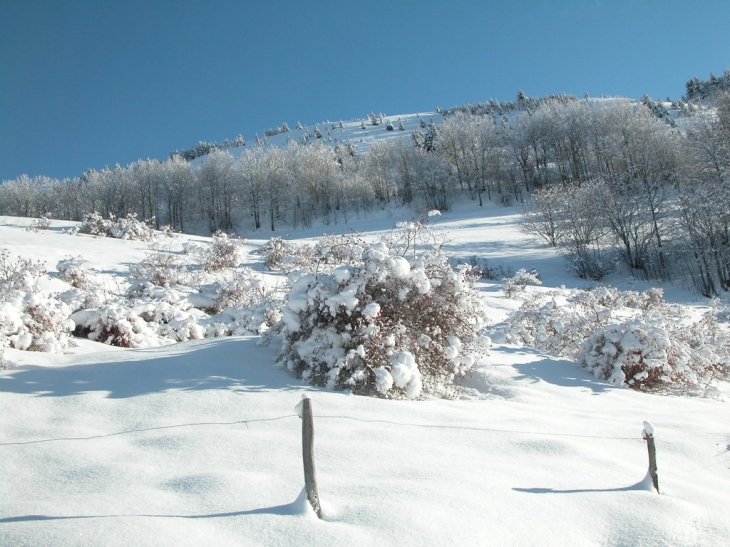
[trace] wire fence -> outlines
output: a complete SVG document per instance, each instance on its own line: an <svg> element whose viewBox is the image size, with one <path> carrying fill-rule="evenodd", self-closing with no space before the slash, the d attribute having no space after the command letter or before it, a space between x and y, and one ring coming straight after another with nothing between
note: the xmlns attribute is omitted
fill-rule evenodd
<svg viewBox="0 0 730 547"><path fill-rule="evenodd" d="M0 442L0 447L24 446L60 442L81 442L150 432L193 427L220 427L280 421L292 418L302 418L302 432L305 481L308 497L317 516L321 517L314 465L313 434L313 419L322 420L340 420L397 427L463 431L496 434L542 436L638 442L646 441L649 455L649 471L655 490L659 492L655 442L652 429L646 421L643 436L617 436L518 429L431 423L419 423L373 418L364 418L335 414L313 414L309 398L305 396L304 412L297 406L297 414L285 414L280 416L221 421L192 422L131 429L96 435L48 438ZM684 472L689 473L718 466L728 461L725 456L730 455L730 443L727 448L721 451L710 460L701 462ZM685 438L696 437L686 434Z"/></svg>
<svg viewBox="0 0 730 547"><path fill-rule="evenodd" d="M453 430L461 430L494 433L562 437L610 440L642 441L641 436L615 436L557 432L533 430L522 430L502 428L447 424L403 422L394 420L359 418L354 416L340 415L314 414L315 420L346 420L363 423L382 424L400 427ZM108 433L88 436L47 438L18 441L8 441L0 442L0 446L32 445L44 443L70 441L83 441L162 430L191 427L226 426L278 421L290 418L299 418L298 414L287 414L281 416L261 418L251 418L228 421L221 421L193 422L131 429ZM711 434L693 435L684 435L680 438L705 438ZM681 437L662 435L662 439L675 439ZM715 435L726 435L730 442L730 433L719 433ZM730 454L730 444L728 449L719 454Z"/></svg>

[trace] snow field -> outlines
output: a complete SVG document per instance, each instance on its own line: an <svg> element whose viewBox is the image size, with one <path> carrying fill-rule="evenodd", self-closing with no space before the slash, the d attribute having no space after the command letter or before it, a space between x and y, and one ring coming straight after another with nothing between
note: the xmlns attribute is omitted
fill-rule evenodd
<svg viewBox="0 0 730 547"><path fill-rule="evenodd" d="M191 545L215 542L222 545L352 544L480 545L484 539L510 545L662 545L720 544L730 532L724 513L730 478L725 425L729 416L725 403L704 399L680 399L637 393L596 382L573 364L509 346L498 346L480 367L499 379L501 394L478 386L480 397L455 401L386 401L308 388L273 367L274 350L255 346L255 337L197 341L175 346L81 357L34 354L39 367L23 367L3 373L0 409L9 419L0 442L101 435L130 429L283 417L279 420L229 425L191 425L85 440L2 446L4 497L0 527L1 544L108 545ZM325 519L319 522L302 501L301 426L294 409L304 391L313 398L316 466ZM642 483L647 467L646 446L640 434L644 418L656 425L661 496Z"/></svg>
<svg viewBox="0 0 730 547"><path fill-rule="evenodd" d="M258 335L192 341L151 349L122 350L84 340L64 355L4 350L14 368L0 372L0 545L456 545L724 545L730 542L730 440L727 384L720 383L717 398L671 397L634 392L598 380L574 363L527 348L497 343L467 380L459 400L387 401L309 387L274 366L278 348L257 346ZM513 210L500 208L481 216L447 213L438 225L451 234L448 250L463 256L478 255L514 268L539 269L544 284L535 291L579 283L566 275L562 261L515 230ZM127 264L138 263L148 250L147 243L60 234L63 224L55 221L47 233L24 232L23 219L3 219L0 228L0 245L30 258L45 260L50 271L67 255L82 255L111 284L127 284ZM294 408L305 392L313 398L316 466L325 519L318 521L302 497L301 423ZM641 437L644 420L655 426L661 495L645 481L648 462L646 444ZM496 284L480 284L493 321L500 321L521 303L501 296ZM70 437L98 438L22 444L17 443ZM384 231L393 224L383 220L370 223ZM313 229L294 236L311 237L319 234Z"/></svg>

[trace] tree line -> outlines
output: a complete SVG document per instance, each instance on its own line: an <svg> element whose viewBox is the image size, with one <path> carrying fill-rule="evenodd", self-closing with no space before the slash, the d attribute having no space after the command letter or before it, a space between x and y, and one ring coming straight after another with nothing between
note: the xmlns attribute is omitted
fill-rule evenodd
<svg viewBox="0 0 730 547"><path fill-rule="evenodd" d="M127 166L88 171L76 178L62 180L23 176L3 183L0 189L2 214L35 217L50 213L53 218L79 220L91 212L125 217L129 212L182 232L205 225L211 230L277 230L284 226L307 227L316 222L335 224L391 204L447 210L456 195L467 195L480 205L495 198L504 203L524 202L524 229L541 237L568 258L579 276L599 278L620 264L642 278L668 279L687 274L704 295L730 289L730 210L728 182L730 159L730 101L727 94L715 96L715 106L686 104L671 113L662 100L582 99L562 95L535 101L520 93L515 101L522 109L503 108L501 116L494 103L488 108L465 107L444 111L441 123L424 123L409 138L375 142L366 153L357 156L352 145L329 146L317 138L304 143L290 141L284 148L255 146L234 157L227 149L212 149L197 166L176 154L165 161L141 160Z"/></svg>
<svg viewBox="0 0 730 547"><path fill-rule="evenodd" d="M539 236L568 258L578 276L598 279L619 266L626 267L632 275L645 279L690 279L701 294L711 296L730 289L730 94L717 95L715 106L696 108L692 116L679 120L675 127L657 118L646 104L621 101L590 105L577 103L556 109L545 108L522 120L524 124L516 134L524 137L527 175L534 180L534 191L524 209L523 224L525 231Z"/></svg>

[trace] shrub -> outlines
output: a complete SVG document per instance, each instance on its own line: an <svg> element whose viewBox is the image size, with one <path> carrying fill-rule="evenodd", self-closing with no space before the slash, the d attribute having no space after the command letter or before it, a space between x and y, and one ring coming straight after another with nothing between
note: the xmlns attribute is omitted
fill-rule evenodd
<svg viewBox="0 0 730 547"><path fill-rule="evenodd" d="M425 394L449 397L456 393L456 381L473 369L479 356L484 355L490 341L479 333L484 324L485 310L464 269L454 270L440 253L424 253L408 261L385 242L363 246L359 261L340 266L323 273L305 275L293 282L280 325L285 340L278 362L310 383L348 389L355 393L390 398L417 398ZM360 247L362 242L353 240L351 245Z"/></svg>
<svg viewBox="0 0 730 547"><path fill-rule="evenodd" d="M667 305L663 298L662 289L651 289L642 293L631 291L623 292L614 288L601 287L591 290L554 291L550 293L536 294L529 299L509 318L506 332L508 341L532 347L558 355L577 358L581 344L590 335L620 318L635 317L643 314L649 316L666 313Z"/></svg>
<svg viewBox="0 0 730 547"><path fill-rule="evenodd" d="M30 293L13 290L6 293L0 304L0 347L6 347L10 346L22 350L61 353L67 348L70 333L74 327L73 322L69 320L69 309L64 303L55 298L36 293Z"/></svg>
<svg viewBox="0 0 730 547"><path fill-rule="evenodd" d="M673 391L698 390L708 386L711 381L717 378L726 378L730 372L730 352L721 345L706 343L704 337L696 341L697 345L693 346L690 341L694 337L689 333L702 329L701 322L688 327L673 329L647 323L640 320L609 325L593 334L582 344L577 362L595 376L615 384L646 391Z"/></svg>
<svg viewBox="0 0 730 547"><path fill-rule="evenodd" d="M11 258L10 253L5 247L0 250L0 291L19 290L29 292L35 292L37 289L38 280L46 274L46 269L44 264L40 261L35 261L19 256L15 259Z"/></svg>
<svg viewBox="0 0 730 547"><path fill-rule="evenodd" d="M47 213L38 218L39 219L34 219L28 227L26 231L31 231L37 233L42 230L46 230L50 228L50 219L51 213Z"/></svg>
<svg viewBox="0 0 730 547"><path fill-rule="evenodd" d="M492 280L498 280L507 277L515 276L514 272L511 268L501 265L491 266L487 259L474 255L465 259L459 258L450 258L449 262L455 267L460 264L465 264L468 268L470 274L477 278Z"/></svg>
<svg viewBox="0 0 730 547"><path fill-rule="evenodd" d="M365 243L353 235L337 235L333 234L322 236L315 245L311 256L313 263L317 264L332 265L353 264L361 261Z"/></svg>
<svg viewBox="0 0 730 547"><path fill-rule="evenodd" d="M534 269L529 272L523 268L516 272L514 276L509 276L504 278L502 286L504 293L507 298L514 298L518 292L525 292L527 285L540 286L542 283L539 278L539 273Z"/></svg>
<svg viewBox="0 0 730 547"><path fill-rule="evenodd" d="M651 289L641 293L602 287L589 291L570 291L564 294L535 295L510 317L507 329L507 340L574 359L597 377L615 384L646 391L697 391L705 389L714 378L727 378L730 373L730 336L726 328L718 324L715 310L705 314L698 322L683 318L681 308L669 305L664 301L661 289Z"/></svg>
<svg viewBox="0 0 730 547"><path fill-rule="evenodd" d="M200 323L208 317L202 312L191 308L190 304L175 297L165 299L157 294L157 301L151 298L139 299L124 303L120 302L107 304L95 309L89 309L76 312L71 317L76 325L74 335L115 346L131 348L142 348L159 346L192 339L200 339L206 337L206 326ZM162 289L150 284L146 286L148 295L154 294L154 289Z"/></svg>
<svg viewBox="0 0 730 547"><path fill-rule="evenodd" d="M186 285L189 281L189 272L186 264L181 261L174 253L161 250L158 249L146 255L144 260L137 264L131 264L129 267L131 277L137 280L149 281L152 284L163 287L168 287L178 285Z"/></svg>
<svg viewBox="0 0 730 547"><path fill-rule="evenodd" d="M39 287L39 281L46 276L45 267L42 262L19 257L12 260L8 249L0 249L0 347L12 347L23 350L61 353L68 347L68 336L73 328L73 323L69 321L70 309L65 303L54 297L43 294Z"/></svg>
<svg viewBox="0 0 730 547"><path fill-rule="evenodd" d="M151 225L154 221L154 217L144 222L137 220L136 214L130 213L125 217L116 218L111 214L107 220L103 218L96 211L85 216L83 220L79 225L77 229L70 232L73 235L80 233L104 237L110 237L124 239L150 241L154 239L155 233Z"/></svg>
<svg viewBox="0 0 730 547"><path fill-rule="evenodd" d="M217 272L227 268L231 268L237 266L241 260L242 248L241 250L242 241L233 239L227 234L221 231L216 231L213 236L213 243L206 251L203 265L206 272Z"/></svg>
<svg viewBox="0 0 730 547"><path fill-rule="evenodd" d="M88 268L88 262L80 256L60 260L55 267L59 273L59 278L69 284L76 288L83 289L89 288L93 285Z"/></svg>
<svg viewBox="0 0 730 547"><path fill-rule="evenodd" d="M260 278L251 268L246 267L237 271L236 275L233 279L216 283L214 290L216 294L211 311L214 313L219 313L225 309L234 306L249 307L254 306L262 302L266 296L266 290L264 285Z"/></svg>

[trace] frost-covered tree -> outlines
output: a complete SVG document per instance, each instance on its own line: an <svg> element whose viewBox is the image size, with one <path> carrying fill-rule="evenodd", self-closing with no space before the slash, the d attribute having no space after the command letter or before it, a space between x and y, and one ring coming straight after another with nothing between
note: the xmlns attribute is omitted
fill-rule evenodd
<svg viewBox="0 0 730 547"><path fill-rule="evenodd" d="M202 217L208 222L211 231L231 229L234 223L234 218L238 197L236 190L231 168L232 164L232 157L227 150L210 154L202 164L197 172L198 185Z"/></svg>

